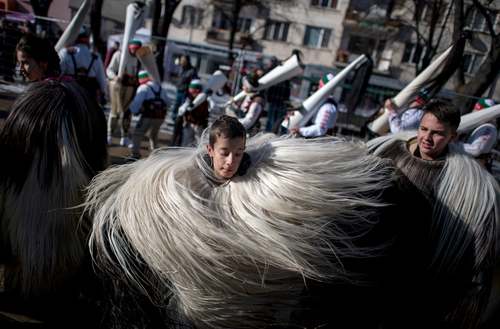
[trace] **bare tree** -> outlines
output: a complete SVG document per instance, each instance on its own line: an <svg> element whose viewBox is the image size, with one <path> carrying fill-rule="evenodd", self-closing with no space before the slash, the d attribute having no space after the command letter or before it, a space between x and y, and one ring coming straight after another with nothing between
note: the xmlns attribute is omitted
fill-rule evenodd
<svg viewBox="0 0 500 329"><path fill-rule="evenodd" d="M472 36L470 44L473 48L484 32L471 29L468 25L472 20L472 14L481 15L485 22L489 41L489 45L485 50L485 58L477 71L466 75L464 67L460 66L452 80L453 89L458 93L466 96L457 96L454 101L464 114L470 110L474 101L469 96L480 97L495 80L500 70L500 34L494 32L494 18L500 8L494 8L493 3L499 3L492 0L473 0L471 4L467 4L462 0L412 0L413 16L411 20L402 23L412 29L416 36L416 47L422 51L420 61L416 61L416 75L427 67L431 62L438 50L442 49L449 44L443 44L443 40L454 42L465 32L470 32ZM399 6L406 6L405 2L401 0Z"/></svg>
<svg viewBox="0 0 500 329"><path fill-rule="evenodd" d="M454 0L450 2L443 0L413 0L413 5L415 9L413 13L413 24L409 24L414 30L416 37L416 46L422 51L421 60L416 63L415 69L416 75L423 71L431 62L433 58L442 45L441 43L449 22L453 6L452 4Z"/></svg>
<svg viewBox="0 0 500 329"><path fill-rule="evenodd" d="M35 15L40 16L46 17L48 14L49 9L52 2L52 0L30 0L30 3L33 9Z"/></svg>
<svg viewBox="0 0 500 329"><path fill-rule="evenodd" d="M228 59L230 64L232 64L234 59L233 51L236 39L236 34L239 29L239 22L242 9L247 6L255 6L261 12L265 12L271 3L278 3L276 2L285 3L287 2L291 4L296 0L272 0L268 1L262 0L214 0L210 3L224 16L229 20L229 28L228 51ZM243 48L247 46L253 41L249 38L242 41Z"/></svg>
<svg viewBox="0 0 500 329"><path fill-rule="evenodd" d="M162 1L160 0L152 0L151 2L153 15L151 32L152 36L160 37L158 36L160 36L160 28L159 30L161 14L162 6Z"/></svg>
<svg viewBox="0 0 500 329"><path fill-rule="evenodd" d="M154 8L153 11L152 34L153 40L157 50L157 63L160 75L162 77L164 72L163 61L165 48L170 24L172 23L173 15L181 0L154 0L153 3Z"/></svg>
<svg viewBox="0 0 500 329"><path fill-rule="evenodd" d="M494 25L494 18L500 8L492 8L492 1L488 1L483 4L478 0L473 0L472 4L464 10L463 0L456 0L456 16L454 22L454 38L466 28L465 23L467 20L468 15L472 15L472 11L476 10L476 15L481 15L484 19L489 36L489 49L485 55L485 59L471 78L467 82L463 66L458 70L457 74L455 90L459 93L476 97L481 97L496 79L500 71L500 33L495 33ZM461 108L462 114L470 111L474 102L460 96L454 101Z"/></svg>
<svg viewBox="0 0 500 329"><path fill-rule="evenodd" d="M103 0L93 0L91 10L91 14L90 18L91 28L93 40L95 47L103 57L106 51L106 47L104 41L102 40L101 33L102 10Z"/></svg>
<svg viewBox="0 0 500 329"><path fill-rule="evenodd" d="M33 9L34 14L37 16L46 17L48 16L48 12L52 2L52 0L30 0L29 2ZM36 21L36 25L40 26L43 30L47 31L48 30L48 26L46 21L40 20L37 17Z"/></svg>

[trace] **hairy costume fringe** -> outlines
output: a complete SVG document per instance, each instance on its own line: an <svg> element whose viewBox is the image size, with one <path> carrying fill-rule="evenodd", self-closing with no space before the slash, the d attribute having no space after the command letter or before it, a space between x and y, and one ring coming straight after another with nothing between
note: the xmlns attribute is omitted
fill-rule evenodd
<svg viewBox="0 0 500 329"><path fill-rule="evenodd" d="M2 195L0 207L0 242L6 267L6 290L31 297L55 294L62 295L66 293L65 285L78 274L88 255L86 248L86 234L82 231L91 227L86 221L87 228L80 226L81 209L74 209L83 202L84 190L97 170L102 170L107 160L105 141L106 132L104 115L98 107L87 100L85 93L75 83L51 80L32 84L16 101L6 121L0 136L0 151L7 157L0 163L0 191Z"/></svg>
<svg viewBox="0 0 500 329"><path fill-rule="evenodd" d="M232 328L259 327L286 320L276 318L279 311L288 310L296 304L306 278L321 280L356 278L344 270L340 260L344 257L367 257L378 251L354 248L352 231L362 236L373 225L368 218L371 212L363 209L385 206L378 198L382 190L391 184L393 169L384 160L368 154L364 145L328 139L305 140L258 136L247 141L247 150L253 163L246 174L219 185L210 166L204 159L205 149L168 149L155 152L145 160L109 169L96 177L90 185L86 206L95 220L90 242L94 259L104 270L128 279L134 286L145 290L161 281L164 286L159 291L172 291L170 305L175 304L182 314L199 326ZM146 267L155 277L146 277L140 267ZM341 230L342 223L353 230L348 234Z"/></svg>
<svg viewBox="0 0 500 329"><path fill-rule="evenodd" d="M448 316L448 320L463 328L473 328L477 326L480 316L486 305L491 286L491 275L497 258L498 222L500 218L499 208L500 202L500 190L496 180L473 159L460 152L459 148L451 143L445 161L427 161L415 157L408 151L406 143L416 133L408 133L378 138L368 143L370 149L374 154L395 159L396 164L407 176L427 197L431 198L434 204L431 232L431 239L436 242L430 269L439 276L445 277L459 270L468 259L472 258L470 268L471 282L464 282L462 288L468 285L468 295L463 297Z"/></svg>
<svg viewBox="0 0 500 329"><path fill-rule="evenodd" d="M83 188L91 179L86 175L78 147L72 142L74 138L72 129L64 126L60 132L61 139L65 141L60 150L62 172L53 175L53 180L46 186L41 181L41 173L49 172L54 168L32 166L19 193L13 186L6 191L4 217L2 221L3 231L8 237L13 253L17 255L20 262L16 280L19 280L22 292L26 294L36 294L56 288L64 278L78 270L80 266L85 253L85 244L82 236L78 229L80 211L68 208L79 205L83 198ZM48 164L48 161L37 161L46 155L39 152L34 157L34 163Z"/></svg>

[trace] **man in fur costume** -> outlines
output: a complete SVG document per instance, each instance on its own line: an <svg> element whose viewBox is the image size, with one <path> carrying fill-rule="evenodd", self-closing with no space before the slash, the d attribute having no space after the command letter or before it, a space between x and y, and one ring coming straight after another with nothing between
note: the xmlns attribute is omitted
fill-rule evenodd
<svg viewBox="0 0 500 329"><path fill-rule="evenodd" d="M391 161L369 154L365 145L331 138L299 139L260 135L247 140L244 127L234 118L223 116L214 123L198 148L178 148L154 151L148 158L107 170L93 179L87 199L87 212L94 220L91 244L94 259L101 269L113 275L151 298L170 320L191 323L200 328L325 327L348 328L439 327L445 310L431 298L444 299L435 278L426 270L432 265L432 245L429 240L431 212L426 199L395 169Z"/></svg>
<svg viewBox="0 0 500 329"><path fill-rule="evenodd" d="M0 163L0 310L2 314L17 314L16 320L6 324L0 315L0 328L26 328L31 323L37 323L45 328L92 328L101 322L99 311L104 305L97 306L96 299L102 289L93 276L87 244L90 225L89 218L81 218L82 208L78 207L84 200L84 189L96 173L103 170L107 165L106 134L106 124L103 112L75 81L64 79L48 79L42 82L35 82L16 100L0 134L0 152L4 157Z"/></svg>
<svg viewBox="0 0 500 329"><path fill-rule="evenodd" d="M496 260L495 245L497 238L498 208L498 186L493 177L484 170L472 159L459 151L453 143L460 120L460 113L448 103L438 100L432 100L423 109L424 113L415 139L400 135L375 139L369 143L374 153L384 158L391 158L397 166L433 205L433 213L431 225L431 240L433 253L430 271L436 278L436 297L428 303L439 305L443 310L441 327L466 328L476 328L490 292L492 267ZM416 203L412 208L420 206Z"/></svg>

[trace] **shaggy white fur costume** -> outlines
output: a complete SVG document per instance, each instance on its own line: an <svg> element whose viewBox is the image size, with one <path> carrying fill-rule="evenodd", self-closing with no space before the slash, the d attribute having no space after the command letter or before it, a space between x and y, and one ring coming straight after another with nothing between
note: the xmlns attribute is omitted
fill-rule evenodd
<svg viewBox="0 0 500 329"><path fill-rule="evenodd" d="M363 234L374 225L368 218L371 212L365 209L384 206L379 199L381 191L392 183L393 168L384 160L368 154L365 145L331 139L304 140L258 136L246 142L252 163L246 174L218 184L210 166L204 158L206 152L204 146L197 149L166 149L155 152L147 159L106 170L94 179L89 189L86 208L94 216L94 225L90 243L94 258L102 269L126 277L135 287L141 287L151 296L150 286L162 282L159 291L171 291L170 305L176 305L180 313L200 327L223 327L227 328L256 327L287 321L282 311L291 309L303 289L305 277L320 280L355 278L342 269L341 258L365 257L378 252L353 247L353 232ZM145 266L155 277L142 274ZM350 233L346 234L340 227L350 227Z"/></svg>

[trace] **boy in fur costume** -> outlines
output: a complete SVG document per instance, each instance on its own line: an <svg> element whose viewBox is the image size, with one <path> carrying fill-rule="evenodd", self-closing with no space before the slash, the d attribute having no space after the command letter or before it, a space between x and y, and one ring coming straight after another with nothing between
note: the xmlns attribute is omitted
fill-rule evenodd
<svg viewBox="0 0 500 329"><path fill-rule="evenodd" d="M415 139L400 135L379 138L369 142L374 153L384 158L391 158L397 166L434 206L431 227L431 237L433 256L430 271L436 278L436 297L428 302L439 305L443 311L441 327L466 328L475 328L489 296L492 268L496 260L495 245L497 238L499 195L499 188L493 177L480 167L475 161L459 151L458 147L453 144L460 121L460 113L448 103L440 100L432 100L423 109L424 113Z"/></svg>
<svg viewBox="0 0 500 329"><path fill-rule="evenodd" d="M246 140L244 127L234 118L224 116L216 120L204 142L197 148L179 148L155 151L146 159L106 170L92 181L87 199L87 210L94 220L91 244L94 260L103 269L156 301L170 321L193 324L201 328L323 327L350 328L411 327L431 327L440 324L442 309L428 301L434 296L435 279L427 273L432 255L428 239L431 214L426 200L397 172L389 161L370 154L364 145L330 138L316 139L279 138L263 135ZM415 201L419 206L409 213Z"/></svg>

